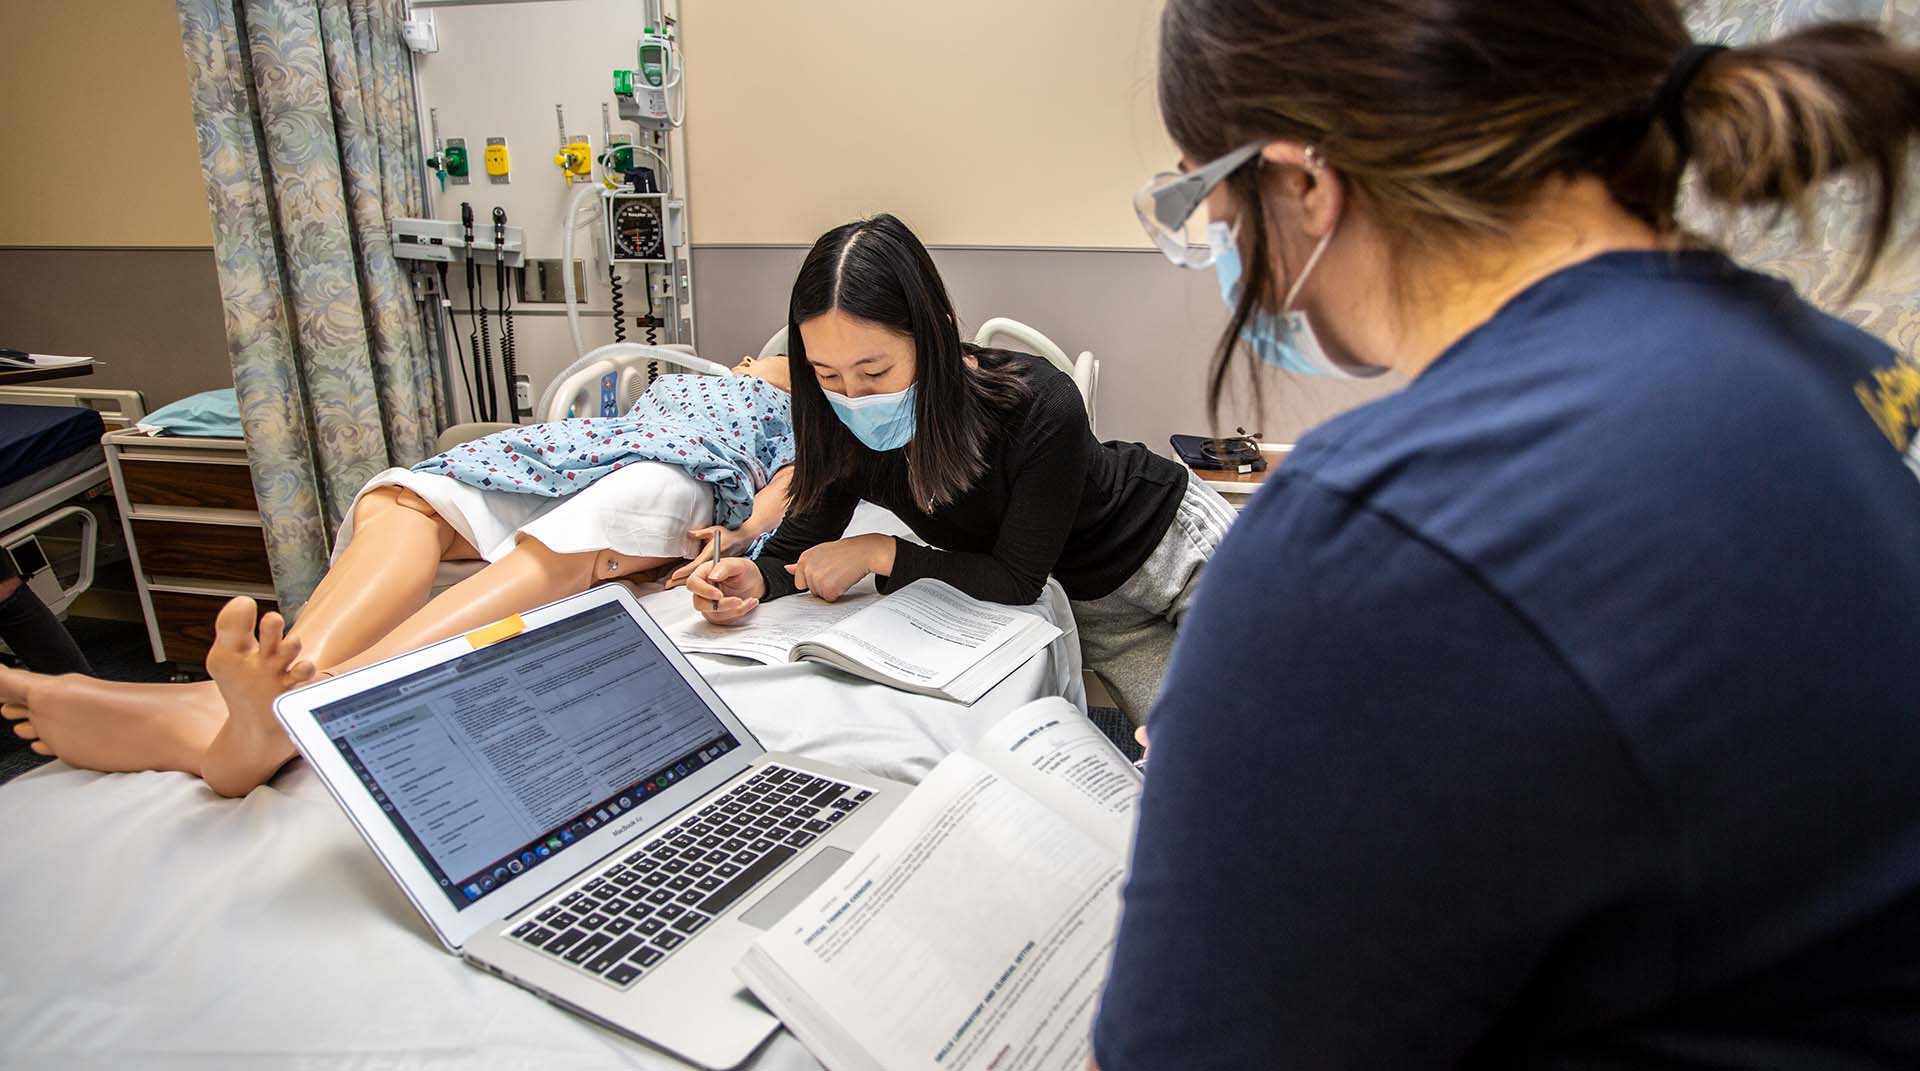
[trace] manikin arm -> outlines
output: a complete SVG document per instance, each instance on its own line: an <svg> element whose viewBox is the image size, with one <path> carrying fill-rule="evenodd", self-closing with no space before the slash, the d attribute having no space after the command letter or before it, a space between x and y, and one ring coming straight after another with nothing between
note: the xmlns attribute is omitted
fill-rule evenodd
<svg viewBox="0 0 1920 1071"><path fill-rule="evenodd" d="M784 517L788 502L788 494L794 469L790 465L781 468L754 496L754 507L749 517L736 529L726 530L716 526L695 529L689 534L707 541L707 546L690 561L674 571L665 584L669 588L681 586L701 560L712 560L711 539L722 538L721 556L730 556L743 551L762 535L776 528Z"/></svg>

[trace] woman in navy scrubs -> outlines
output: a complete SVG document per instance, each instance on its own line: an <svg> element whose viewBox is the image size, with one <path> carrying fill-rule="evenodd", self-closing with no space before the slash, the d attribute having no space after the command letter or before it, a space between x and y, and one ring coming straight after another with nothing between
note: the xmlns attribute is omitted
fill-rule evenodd
<svg viewBox="0 0 1920 1071"><path fill-rule="evenodd" d="M1235 525L1208 570L1148 724L1151 762L1120 934L1094 1040L1105 1071L1270 1067L1920 1066L1920 365L1681 234L1673 210L1683 175L1709 202L1792 212L1841 174L1864 190L1867 268L1885 246L1920 106L1920 56L1863 25L1822 24L1750 48L1695 45L1673 0L1397 0L1357 6L1282 0L1171 0L1162 19L1160 103L1183 168L1142 191L1140 214L1173 259L1217 270L1232 316L1213 390L1243 353L1300 373L1402 372L1407 389L1327 423L1303 441Z"/></svg>

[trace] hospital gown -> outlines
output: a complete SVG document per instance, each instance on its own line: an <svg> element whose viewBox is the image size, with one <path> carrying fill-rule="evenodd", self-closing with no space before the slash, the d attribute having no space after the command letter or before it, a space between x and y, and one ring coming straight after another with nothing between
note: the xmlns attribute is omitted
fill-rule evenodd
<svg viewBox="0 0 1920 1071"><path fill-rule="evenodd" d="M361 491L396 484L420 494L489 561L505 555L520 536L532 536L561 554L606 548L638 556L688 556L699 548L685 537L686 529L713 523L736 528L752 513L754 493L795 458L789 395L761 379L748 376L667 375L656 380L628 412L620 417L580 418L506 430L460 445L406 469L387 469ZM350 516L336 544L335 557L351 536Z"/></svg>

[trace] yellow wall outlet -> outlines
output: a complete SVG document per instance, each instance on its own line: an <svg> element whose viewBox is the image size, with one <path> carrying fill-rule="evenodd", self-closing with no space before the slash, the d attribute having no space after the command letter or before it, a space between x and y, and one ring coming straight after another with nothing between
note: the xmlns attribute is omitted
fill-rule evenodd
<svg viewBox="0 0 1920 1071"><path fill-rule="evenodd" d="M509 154L504 139L490 139L484 150L484 165L486 173L497 182L503 180L509 175Z"/></svg>
<svg viewBox="0 0 1920 1071"><path fill-rule="evenodd" d="M554 158L555 165L562 168L566 175L569 183L576 177L586 178L591 176L593 169L592 145L584 139L568 142Z"/></svg>

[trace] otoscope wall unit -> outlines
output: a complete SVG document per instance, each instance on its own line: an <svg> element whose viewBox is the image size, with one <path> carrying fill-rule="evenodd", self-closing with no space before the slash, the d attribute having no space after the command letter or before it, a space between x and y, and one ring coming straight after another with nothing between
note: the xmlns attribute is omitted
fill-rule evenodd
<svg viewBox="0 0 1920 1071"><path fill-rule="evenodd" d="M412 0L415 11L431 11L438 51L414 53L426 197L423 208L391 226L395 253L410 267L415 296L442 339L449 412L464 419L510 420L524 382L534 398L578 356L614 341L693 346L698 288L694 285L686 104L700 65L682 40L678 0ZM510 183L494 182L483 151L492 138L512 147ZM511 219L502 239L507 297L501 298L492 238L495 209ZM499 345L512 331L515 377L509 386Z"/></svg>
<svg viewBox="0 0 1920 1071"><path fill-rule="evenodd" d="M390 229L394 254L399 259L451 263L463 256L470 256L478 263L494 263L498 258L491 227L483 226L475 229L470 245L465 233L466 227L459 221L409 218L391 220ZM525 261L525 239L523 227L509 225L504 228L504 251L506 267L521 268Z"/></svg>

